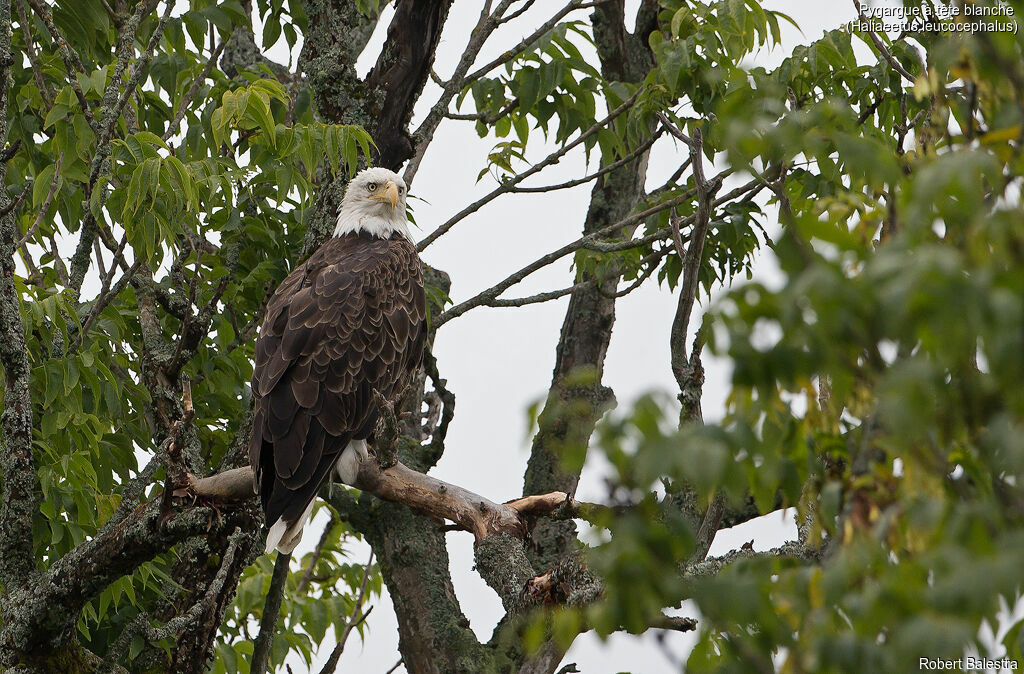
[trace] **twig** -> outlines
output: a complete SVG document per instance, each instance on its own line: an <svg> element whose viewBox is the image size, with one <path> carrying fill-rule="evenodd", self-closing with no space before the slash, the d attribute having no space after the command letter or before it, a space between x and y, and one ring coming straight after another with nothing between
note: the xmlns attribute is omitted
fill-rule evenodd
<svg viewBox="0 0 1024 674"><path fill-rule="evenodd" d="M165 10L152 34L146 50L132 65L130 76L123 93L118 97L118 88L130 51L133 47L135 34L142 14L145 10L146 3L138 3L136 14L122 27L119 43L119 56L114 76L104 95L103 129L96 128L97 136L96 150L91 163L89 179L85 189L87 198L102 174L110 170L111 143L118 118L137 87L158 43L175 3L167 0ZM96 234L103 234L90 208L85 215L75 253L72 259L71 289L77 298L89 266L89 252ZM105 189L100 201L101 205L106 202ZM26 0L31 3L38 3L38 0Z"/></svg>
<svg viewBox="0 0 1024 674"><path fill-rule="evenodd" d="M445 118L458 121L481 121L489 125L506 116L519 104L519 99L515 98L509 102L496 113L481 112L471 113L460 113L446 112L444 115Z"/></svg>
<svg viewBox="0 0 1024 674"><path fill-rule="evenodd" d="M603 128L616 118L629 109L643 90L639 88L619 106L613 110L603 119L595 123L574 140L567 144L527 170L511 178L480 199L466 207L432 232L418 244L417 249L421 252L435 240L446 233L456 224L502 194L511 192L514 187L527 178L558 162L563 156Z"/></svg>
<svg viewBox="0 0 1024 674"><path fill-rule="evenodd" d="M534 187L515 187L511 192L518 193L531 193L546 192L570 188L589 182L601 176L611 172L634 160L645 152L659 139L665 130L659 128L650 138L627 155L589 175L554 185Z"/></svg>
<svg viewBox="0 0 1024 674"><path fill-rule="evenodd" d="M255 641L250 670L251 674L265 674L267 668L277 621L279 615L291 557L290 553L278 552L269 589L260 622L259 632Z"/></svg>
<svg viewBox="0 0 1024 674"><path fill-rule="evenodd" d="M111 268L104 273L102 284L82 328L79 344L84 342L86 332L99 314L124 287L124 283L130 282L136 271L141 267L143 258L139 257L130 267L125 267L126 262L124 258L125 248L128 244L128 235L127 230L114 252L114 256L111 260ZM110 292L112 282L119 266L124 267L124 274L118 284L114 293ZM97 260L98 258L98 245L97 248Z"/></svg>
<svg viewBox="0 0 1024 674"><path fill-rule="evenodd" d="M143 74L152 58L175 3L170 0L166 0L164 12L161 16L144 53L133 62L129 78L124 90L115 102L107 102L117 91L110 91L117 86L119 78L115 78L104 97L105 111L103 119L105 124L97 144L97 151L92 163L89 185L94 185L100 173L101 167L110 152L110 144L118 118L140 82ZM140 12L145 3L139 3ZM128 30L127 24L122 33Z"/></svg>
<svg viewBox="0 0 1024 674"><path fill-rule="evenodd" d="M661 186L653 190L647 194L648 199L654 198L678 185L679 179L689 167L691 161L688 155L683 162ZM723 178L728 177L732 173L731 169L727 169L720 174Z"/></svg>
<svg viewBox="0 0 1024 674"><path fill-rule="evenodd" d="M541 37L550 30L567 14L577 9L585 8L588 4L578 0L573 0L564 6L549 19L528 36L519 42L516 46L500 55L485 65L477 69L472 73L465 76L459 81L458 89L461 89L470 83L475 81L492 70L510 61L528 48Z"/></svg>
<svg viewBox="0 0 1024 674"><path fill-rule="evenodd" d="M144 259L140 257L129 268L109 291L101 292L94 301L80 332L79 344L83 343L90 328L100 314L114 298L118 296L142 266ZM108 274L108 278L113 275L115 267L112 266Z"/></svg>
<svg viewBox="0 0 1024 674"><path fill-rule="evenodd" d="M429 450L426 458L428 465L435 465L443 454L445 441L450 423L454 417L456 398L454 394L446 388L447 380L441 378L438 369L436 360L431 351L427 348L424 352L423 364L424 372L432 383L435 391L442 405L440 418L436 426L430 430L430 442L427 446Z"/></svg>
<svg viewBox="0 0 1024 674"><path fill-rule="evenodd" d="M17 210L28 194L32 190L33 184L29 181L15 199L6 206L0 210L0 218L6 217L8 214Z"/></svg>
<svg viewBox="0 0 1024 674"><path fill-rule="evenodd" d="M303 595L310 583L316 566L322 554L323 550L332 531L337 523L333 511L314 550L313 555L305 569L296 588L295 594L299 596Z"/></svg>
<svg viewBox="0 0 1024 674"><path fill-rule="evenodd" d="M175 134L183 118L188 111L191 102L202 84L209 75L224 49L225 44L225 40L221 40L214 50L198 77L193 82L180 104L178 109L163 136L162 140L166 142Z"/></svg>
<svg viewBox="0 0 1024 674"><path fill-rule="evenodd" d="M122 489L120 502L114 512L98 533L97 537L101 536L110 529L118 524L139 505L142 494L152 481L153 476L162 463L162 457L158 454L154 454L141 472L134 478L126 483Z"/></svg>
<svg viewBox="0 0 1024 674"><path fill-rule="evenodd" d="M486 2L481 10L476 26L471 32L469 41L450 79L446 82L437 81L442 88L442 92L431 108L424 120L412 135L416 140L415 151L402 177L411 186L427 148L440 122L448 111L448 106L461 87L460 83L486 41L497 26L496 20L515 0L503 0L493 14L490 13L490 1ZM431 68L430 75L436 76Z"/></svg>
<svg viewBox="0 0 1024 674"><path fill-rule="evenodd" d="M894 57L874 31L868 30L864 32L868 35L874 45L893 69L904 78L911 82L915 82L915 79ZM862 8L859 0L852 0L857 12L858 16L862 16Z"/></svg>
<svg viewBox="0 0 1024 674"><path fill-rule="evenodd" d="M492 33L500 24L500 19L515 0L502 0L492 15L489 10L489 2L484 6L464 52L451 77L447 82L440 83L443 91L413 135L416 140L415 152L403 176L407 184L411 184L439 123L448 111L448 106L457 93L464 88L467 82L475 81L478 77L466 75L483 46ZM545 25L515 48L499 57L510 59L531 44L555 23ZM564 9L555 15L554 23L564 15ZM571 5L578 1L574 0Z"/></svg>
<svg viewBox="0 0 1024 674"><path fill-rule="evenodd" d="M680 204L689 199L691 195L687 193L627 217L602 229L591 233L541 257L507 277L502 281L440 314L434 322L437 327L463 314L471 309L497 297L508 288L517 284L534 272L551 264L569 254L584 248L590 248L604 252L625 249L642 245L655 237L664 238L664 233L655 233L644 238L622 242L602 242L600 240L650 216ZM757 183L753 181L745 187L749 188Z"/></svg>
<svg viewBox="0 0 1024 674"><path fill-rule="evenodd" d="M61 284L66 287L70 285L68 271L59 253L55 238L52 233L47 237L50 245L50 252L54 261L54 269Z"/></svg>
<svg viewBox="0 0 1024 674"><path fill-rule="evenodd" d="M363 622L368 616L373 607L362 613L361 608L364 601L369 578L371 573L374 554L372 550L365 565L362 581L345 630L324 666L319 674L333 674L335 670L347 640L352 630Z"/></svg>
<svg viewBox="0 0 1024 674"><path fill-rule="evenodd" d="M265 290L265 294L259 308L254 312L253 317L241 330L236 330L236 336L229 344L226 351L230 352L242 345L250 343L258 328L263 320L267 304L273 295L276 288L273 284L268 283Z"/></svg>
<svg viewBox="0 0 1024 674"><path fill-rule="evenodd" d="M36 53L29 22L25 6L24 0L19 0L17 8L26 47L26 53L31 66L36 83L47 109L51 108L55 99L55 95L53 91L46 82Z"/></svg>
<svg viewBox="0 0 1024 674"><path fill-rule="evenodd" d="M664 249L655 251L641 260L639 267L644 269L631 284L613 293L605 295L608 297L617 299L626 296L641 286L657 270L659 261L669 254L671 248L662 248ZM600 292L605 293L598 286Z"/></svg>
<svg viewBox="0 0 1024 674"><path fill-rule="evenodd" d="M101 278L105 278L108 272L106 266L103 255L103 249L98 239L94 239L93 248L93 252L95 256L97 267Z"/></svg>
<svg viewBox="0 0 1024 674"><path fill-rule="evenodd" d="M20 148L23 141L19 138L14 140L11 144L4 148L2 152L0 152L0 164L5 164L13 158Z"/></svg>
<svg viewBox="0 0 1024 674"><path fill-rule="evenodd" d="M534 4L535 0L527 0L521 8L510 14L501 18L497 21L498 25L502 25L511 21L525 13Z"/></svg>
<svg viewBox="0 0 1024 674"><path fill-rule="evenodd" d="M43 277L34 262L27 245L23 245L20 250L22 258L29 272L27 282L42 283Z"/></svg>
<svg viewBox="0 0 1024 674"><path fill-rule="evenodd" d="M695 630L698 622L696 619L688 617L664 616L654 621L651 627L659 629L671 630L681 632L686 632Z"/></svg>
<svg viewBox="0 0 1024 674"><path fill-rule="evenodd" d="M397 462L397 442L401 432L398 424L398 420L394 410L394 403L386 398L377 389L373 389L371 394L374 406L378 412L379 416L374 433L374 439L378 465L384 470L392 466ZM404 390L400 395L394 397L399 401L404 395Z"/></svg>
<svg viewBox="0 0 1024 674"><path fill-rule="evenodd" d="M477 305L495 308L515 308L555 300L582 289L597 285L600 290L600 283L605 279L593 278L558 290L542 292L529 296L509 299L495 298L486 300ZM598 248L609 252L626 248L634 248L664 236L659 233L638 239L612 244L615 248ZM627 295L638 287L656 268L655 264L623 290L606 294L607 297L619 298ZM641 265L658 260L665 256L666 251L657 251L641 260Z"/></svg>
<svg viewBox="0 0 1024 674"><path fill-rule="evenodd" d="M384 674L393 674L397 669L397 668L403 664L403 658L399 658L399 660Z"/></svg>
<svg viewBox="0 0 1024 674"><path fill-rule="evenodd" d="M76 75L78 73L86 74L85 68L77 54L72 50L54 22L48 6L38 0L26 0L43 22L56 45L64 61L67 72L67 81L72 87L78 99L86 120L95 133L99 131L96 121Z"/></svg>

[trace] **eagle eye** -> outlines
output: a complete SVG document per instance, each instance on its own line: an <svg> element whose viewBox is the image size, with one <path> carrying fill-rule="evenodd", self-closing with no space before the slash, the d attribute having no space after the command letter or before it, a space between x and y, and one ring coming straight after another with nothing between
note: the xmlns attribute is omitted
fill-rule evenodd
<svg viewBox="0 0 1024 674"><path fill-rule="evenodd" d="M367 189L372 192L372 191L376 191L379 185L375 182L371 182L367 185Z"/></svg>
<svg viewBox="0 0 1024 674"><path fill-rule="evenodd" d="M404 187L400 186L399 186L398 190L400 194L404 193L405 189Z"/></svg>

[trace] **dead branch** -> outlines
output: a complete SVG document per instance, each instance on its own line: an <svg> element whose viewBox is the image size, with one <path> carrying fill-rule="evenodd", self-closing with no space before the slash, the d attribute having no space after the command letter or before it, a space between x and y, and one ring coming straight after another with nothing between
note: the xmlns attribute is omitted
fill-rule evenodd
<svg viewBox="0 0 1024 674"><path fill-rule="evenodd" d="M502 505L463 488L413 470L399 461L384 470L374 461L366 461L361 465L356 486L384 500L402 504L433 518L454 522L460 529L473 533L477 540L496 533L507 533L518 538L524 537L528 529L526 518L551 514L568 504L571 513L578 513L594 505L581 503L561 492L525 497ZM206 502L232 502L254 497L252 469L249 465L203 478L188 476L186 485L174 491L175 498L194 498Z"/></svg>

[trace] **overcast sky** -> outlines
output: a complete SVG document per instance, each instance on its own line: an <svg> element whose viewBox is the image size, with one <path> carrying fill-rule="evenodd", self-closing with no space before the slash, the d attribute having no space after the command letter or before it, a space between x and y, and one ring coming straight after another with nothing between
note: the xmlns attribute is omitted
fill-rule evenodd
<svg viewBox="0 0 1024 674"><path fill-rule="evenodd" d="M457 397L457 412L448 436L445 455L432 474L502 502L519 496L530 444L526 432L527 408L545 395L554 363L554 352L568 299L516 309L476 309L444 326L435 345L440 371ZM501 197L464 221L424 252L424 262L449 272L453 281L451 296L458 303L547 252L580 236L591 185L551 193ZM676 385L669 368L668 334L677 299L666 289L651 283L618 301L615 329L607 357L605 384L613 388L621 409L648 391L674 392ZM490 178L475 182L495 139L478 139L471 123L444 123L439 130L412 187L416 218L423 230L413 234L419 238L495 186ZM646 636L616 635L604 643L589 633L578 638L563 663L576 662L582 672L676 672L693 643L693 635L670 633L660 645L650 632ZM479 637L487 640L503 612L499 598L473 570L472 536L461 531L447 534L454 584L463 609ZM752 61L767 66L777 64L795 45L816 40L823 32L853 18L853 2L803 2L799 0L770 0L764 6L786 12L798 22L803 33L783 25L784 49L759 53ZM387 596L377 599L365 644L356 639L348 643L337 671L383 673L397 661L397 625ZM795 523L775 515L720 533L710 554L721 554L753 538L756 549L767 549L795 535ZM438 50L435 69L444 78L452 72L480 10L480 2L455 2ZM551 9L551 3L538 3L534 10L499 30L477 60L480 64L518 43ZM729 378L729 364L706 356L705 418L721 418ZM505 294L512 297L567 286L572 279L567 258ZM678 167L686 151L662 141L651 155L648 185L658 186ZM551 184L584 174L584 157L579 152L559 163L528 184ZM579 491L580 498L602 499L604 464L592 459L584 470ZM371 66L384 39L389 10L359 63L364 72ZM437 95L437 86L430 83L418 107L416 124ZM771 256L762 256L755 271L761 280L774 277ZM323 523L313 523L296 557L313 546ZM529 156L534 162L548 153L542 144L531 141ZM316 672L333 647L327 643L313 665ZM355 547L352 559L365 560L366 546ZM304 668L299 659L291 660L295 672ZM696 615L692 607L683 606L682 614ZM777 228L773 221L763 223L770 232Z"/></svg>

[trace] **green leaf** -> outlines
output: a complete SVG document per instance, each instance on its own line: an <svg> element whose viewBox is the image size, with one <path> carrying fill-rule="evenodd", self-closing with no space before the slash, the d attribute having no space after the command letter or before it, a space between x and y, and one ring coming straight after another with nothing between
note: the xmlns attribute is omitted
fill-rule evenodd
<svg viewBox="0 0 1024 674"><path fill-rule="evenodd" d="M32 196L32 200L34 208L39 208L49 192L50 187L53 181L55 170L55 166L51 164L42 169L36 177L33 183Z"/></svg>
<svg viewBox="0 0 1024 674"><path fill-rule="evenodd" d="M534 108L539 99L541 81L537 70L532 68L524 68L517 73L516 80L518 84L518 91L519 109L525 112Z"/></svg>

